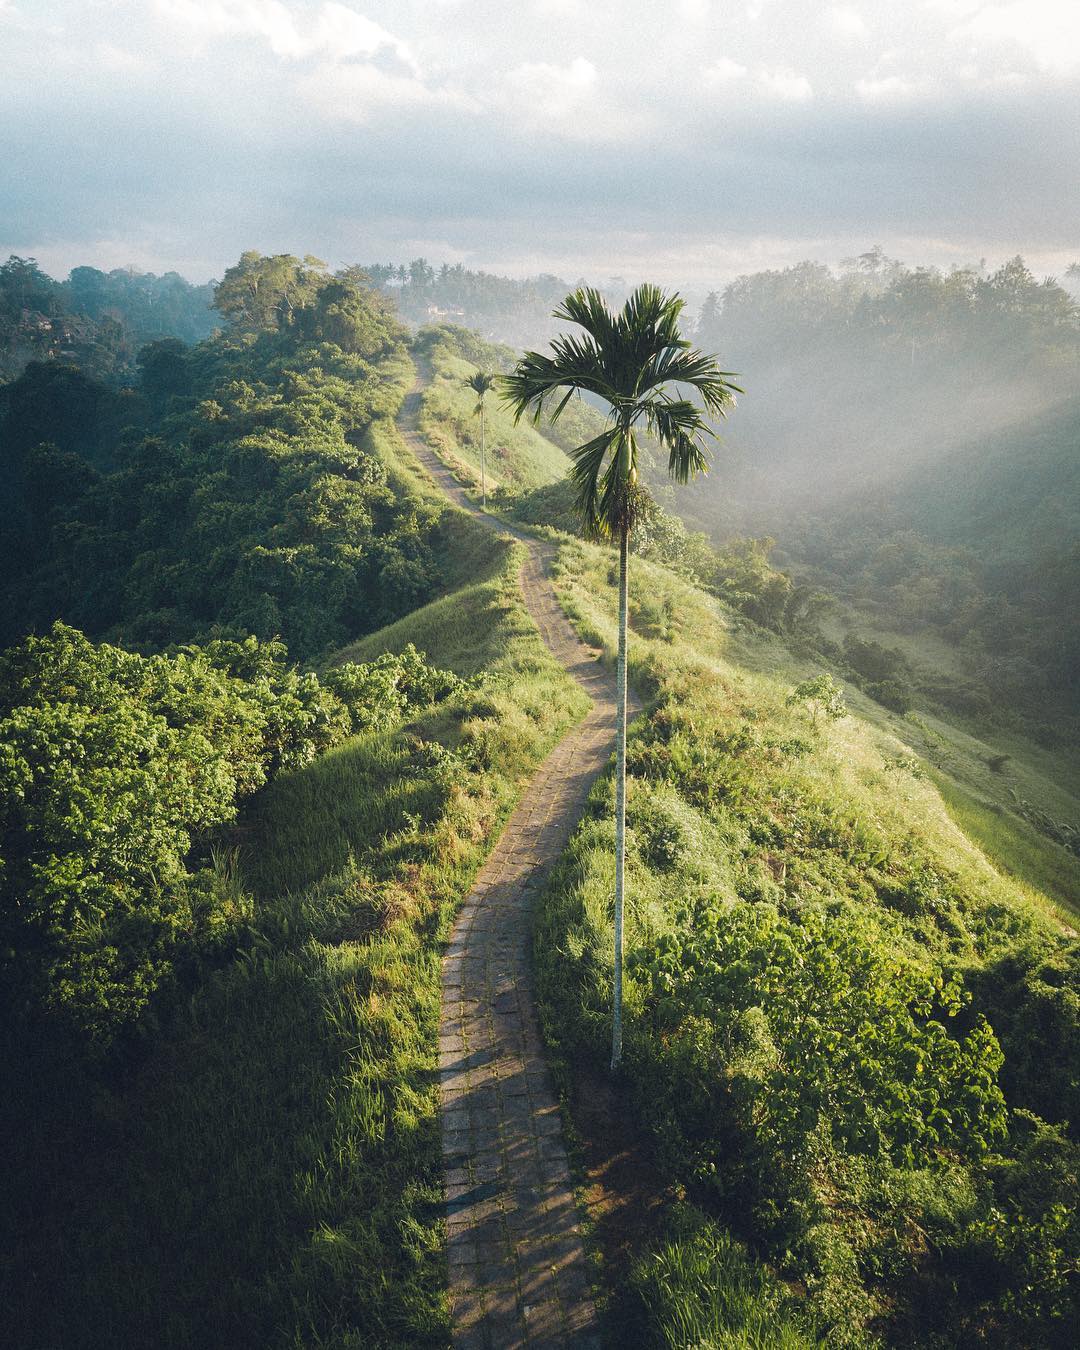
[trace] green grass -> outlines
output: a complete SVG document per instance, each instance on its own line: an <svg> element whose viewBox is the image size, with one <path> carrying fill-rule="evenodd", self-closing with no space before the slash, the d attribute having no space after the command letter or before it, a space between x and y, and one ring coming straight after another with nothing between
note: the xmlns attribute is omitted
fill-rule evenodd
<svg viewBox="0 0 1080 1350"><path fill-rule="evenodd" d="M1050 942L1062 930L1052 895L1002 873L998 861L905 739L907 726L851 690L851 716L818 725L786 699L794 683L815 672L779 642L742 625L723 605L661 568L635 558L631 566L629 662L632 680L650 704L629 738L626 950L656 951L675 930L679 902L697 901L710 908L768 905L788 917L818 911L850 924L865 942L911 969L980 971L1031 941ZM898 1168L876 1174L859 1162L841 1163L789 1212L783 1203L770 1220L737 1199L741 1186L769 1187L769 1171L725 1174L721 1155L716 1184L689 1168L675 1127L697 1092L688 1057L685 1080L675 1050L649 1037L644 988L631 971L625 985L627 1072L669 1180L694 1187L715 1208L719 1222L771 1254L795 1286L809 1289L815 1318L838 1344L867 1344L904 1298L915 1323L953 1316L925 1273L920 1225L935 1224L960 1246L971 1203L969 1186ZM612 933L612 780L601 781L542 902L535 943L545 1034L568 1066L587 1056L601 1068L610 1036ZM722 1345L804 1344L797 1322L755 1323L755 1292L777 1287L744 1253L736 1270L680 1240L645 1263L648 1315L642 1343ZM585 640L614 655L616 570L612 552L577 541L565 541L554 576L561 603ZM702 1006L681 1051L708 1046L709 1009Z"/></svg>
<svg viewBox="0 0 1080 1350"><path fill-rule="evenodd" d="M1080 826L1080 753L1075 747L1062 743L1054 747L1039 744L1019 732L990 724L988 719L961 719L919 711L900 718L864 696L853 699L862 717L894 732L933 767L950 811L995 862L1052 903L1062 904L1075 917L1080 911L1080 863L1051 838L1017 816L1017 798L1056 821ZM932 633L906 634L875 625L857 634L901 649L918 673L962 676L964 672L958 649ZM825 622L826 635L838 641L845 631L834 618Z"/></svg>
<svg viewBox="0 0 1080 1350"><path fill-rule="evenodd" d="M774 638L746 628L724 605L659 566L634 558L631 567L629 663L638 688L651 698L684 689L687 701L702 705L703 725L737 719L747 708L764 733L782 738L808 735L800 715L784 703L791 686L814 670ZM777 753L771 766L765 756L761 767L822 800L831 798L865 825L897 840L916 833L930 853L985 903L1000 902L1038 919L1039 904L991 868L980 849L957 828L937 788L927 779L893 769L896 759L911 755L905 719L892 718L855 689L845 691L853 715L834 725L825 738L812 738L811 752L794 760ZM564 543L554 576L562 604L586 641L601 646L612 660L615 646L614 564L611 552L577 541Z"/></svg>
<svg viewBox="0 0 1080 1350"><path fill-rule="evenodd" d="M423 396L420 424L423 437L466 485L480 487L480 439L479 418L475 416L476 394L464 387L463 381L478 368L459 355L449 338L432 348L432 379ZM512 416L501 404L495 390L486 399L487 490L526 491L561 479L570 467L566 453L526 420L515 426Z"/></svg>
<svg viewBox="0 0 1080 1350"><path fill-rule="evenodd" d="M486 678L392 733L360 737L299 772L278 780L251 805L239 832L241 881L255 892L255 921L240 950L211 970L193 970L145 1049L107 1086L44 1066L0 1107L0 1136L9 1173L8 1202L21 1242L5 1250L2 1274L6 1338L27 1347L141 1345L193 1350L207 1347L414 1347L447 1345L436 1064L440 949L450 918L536 763L584 709L584 696L544 649L515 586L521 549L458 516L442 524L448 547L461 547L475 580L362 646L366 655L416 639L433 662Z"/></svg>
<svg viewBox="0 0 1080 1350"><path fill-rule="evenodd" d="M994 865L1033 892L1038 900L1059 904L1061 921L1072 925L1080 915L1080 858L1046 837L1029 824L997 804L976 798L945 775L935 774L935 781L951 817L968 836L977 843Z"/></svg>
<svg viewBox="0 0 1080 1350"><path fill-rule="evenodd" d="M639 1334L644 1343L679 1350L804 1350L820 1342L800 1325L807 1317L795 1298L722 1229L696 1215L675 1225L688 1230L675 1236L654 1255L642 1261L633 1272L632 1287L643 1313Z"/></svg>
<svg viewBox="0 0 1080 1350"><path fill-rule="evenodd" d="M585 710L576 686L558 678L559 669L540 643L517 590L516 577L525 550L505 537L497 537L458 512L447 512L440 530L463 544L457 562L477 579L338 653L338 660L367 661L384 651L398 652L411 642L435 664L464 676L483 676L480 686L445 707L413 720L407 729L409 736L490 760L495 775L516 784L538 737L549 735L538 723L548 698L554 698L555 724L562 727ZM393 843L394 830L411 815L427 816L436 808L440 789L416 771L410 740L397 733L361 737L334 750L301 771L279 778L254 800L241 823L245 871L258 892L273 895L297 889L348 866L351 859L378 848L386 860L411 853L413 845Z"/></svg>

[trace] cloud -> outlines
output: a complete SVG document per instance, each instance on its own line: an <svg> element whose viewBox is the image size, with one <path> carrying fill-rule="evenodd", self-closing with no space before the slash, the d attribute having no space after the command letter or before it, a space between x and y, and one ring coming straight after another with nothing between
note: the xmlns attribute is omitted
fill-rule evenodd
<svg viewBox="0 0 1080 1350"><path fill-rule="evenodd" d="M955 35L968 41L1010 44L1026 50L1041 68L1051 72L1067 73L1080 69L1080 6L1071 0L1012 0L1010 3L983 5L958 25Z"/></svg>
<svg viewBox="0 0 1080 1350"><path fill-rule="evenodd" d="M863 78L856 81L854 87L860 98L870 103L909 99L919 93L918 86L913 82L895 75L876 78Z"/></svg>
<svg viewBox="0 0 1080 1350"><path fill-rule="evenodd" d="M376 23L346 5L330 0L320 5L305 23L281 0L153 0L157 13L165 20L200 43L230 37L252 37L264 40L276 56L294 61L318 56L335 62L391 55L412 73L418 73L417 63L407 44Z"/></svg>
<svg viewBox="0 0 1080 1350"><path fill-rule="evenodd" d="M915 262L1080 252L1080 90L1057 7L1030 0L1036 23L1025 39L1009 0L924 0L909 9L874 0L768 0L751 24L714 2L699 23L643 0L529 0L496 25L490 7L453 0L18 0L0 11L5 68L0 94L0 246L61 264L130 260L217 275L245 248L315 254L336 262L420 253L512 269L555 264L564 275L663 275L674 283L766 258L770 266L812 255L838 258L880 240L889 252Z"/></svg>
<svg viewBox="0 0 1080 1350"><path fill-rule="evenodd" d="M620 111L601 82L597 66L583 55L576 55L563 65L547 62L526 62L512 68L495 87L488 101L494 114L510 119L506 128L533 134L540 132L580 141L624 140L642 126L641 114L633 110Z"/></svg>
<svg viewBox="0 0 1080 1350"><path fill-rule="evenodd" d="M813 87L806 77L788 68L776 69L760 66L755 69L752 76L749 67L728 57L720 57L701 72L705 86L720 91L730 91L741 90L749 81L757 92L770 99L785 102L800 102L813 97Z"/></svg>
<svg viewBox="0 0 1080 1350"><path fill-rule="evenodd" d="M94 44L92 55L94 65L100 70L112 72L121 76L127 76L157 70L157 62L147 55L109 42L99 42ZM4 0L0 0L1 8Z"/></svg>
<svg viewBox="0 0 1080 1350"><path fill-rule="evenodd" d="M850 5L833 5L828 12L828 19L830 26L837 34L850 37L865 37L869 33L865 20L858 10Z"/></svg>
<svg viewBox="0 0 1080 1350"><path fill-rule="evenodd" d="M759 88L772 97L784 101L799 102L813 98L813 88L809 80L804 76L790 69L782 68L773 70L761 69L755 74L755 81Z"/></svg>
<svg viewBox="0 0 1080 1350"><path fill-rule="evenodd" d="M512 69L506 77L506 87L512 101L535 109L538 116L560 118L575 110L597 85L598 74L596 66L583 56L577 56L565 66L542 62L525 63Z"/></svg>
<svg viewBox="0 0 1080 1350"><path fill-rule="evenodd" d="M746 66L727 57L723 57L714 62L703 71L703 77L708 83L726 84L744 79L749 72Z"/></svg>
<svg viewBox="0 0 1080 1350"><path fill-rule="evenodd" d="M479 106L453 91L432 88L419 78L385 71L370 63L351 62L322 65L299 80L294 89L298 100L307 105L307 110L328 123L365 123L378 113L394 114L404 110L442 107L475 108Z"/></svg>

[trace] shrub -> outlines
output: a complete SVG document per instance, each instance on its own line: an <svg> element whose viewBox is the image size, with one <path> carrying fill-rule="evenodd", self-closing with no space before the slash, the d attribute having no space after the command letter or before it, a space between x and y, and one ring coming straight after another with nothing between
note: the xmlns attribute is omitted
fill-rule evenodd
<svg viewBox="0 0 1080 1350"><path fill-rule="evenodd" d="M889 679L883 681L865 684L864 690L870 697L883 706L902 715L910 711L914 705L913 692L905 680Z"/></svg>
<svg viewBox="0 0 1080 1350"><path fill-rule="evenodd" d="M0 656L0 965L9 1013L20 1020L48 1016L60 1029L103 1050L138 1017L169 972L177 950L217 941L245 912L232 887L218 885L192 847L235 818L238 803L280 771L298 769L354 731L387 728L409 707L427 706L459 688L458 676L429 667L415 648L333 672L328 686L286 664L283 644L218 639L149 659L89 640L58 623L46 638L30 638Z"/></svg>
<svg viewBox="0 0 1080 1350"><path fill-rule="evenodd" d="M836 1150L912 1165L943 1149L978 1158L1004 1131L1004 1101L996 1080L1002 1057L993 1033L980 1017L963 1036L946 1028L969 1000L958 982L919 972L882 952L853 919L810 911L791 921L765 905L723 907L700 902L652 946L633 950L627 964L646 991L640 1048L656 1077L666 1127L678 1143L688 1175L712 1176L719 1152L718 1121L769 1160L760 1179L766 1187Z"/></svg>
<svg viewBox="0 0 1080 1350"><path fill-rule="evenodd" d="M322 682L346 705L353 732L385 730L399 721L407 709L423 707L447 697L463 686L465 682L452 672L439 670L426 664L425 656L410 643L399 653L384 653L370 663L344 663L329 670Z"/></svg>
<svg viewBox="0 0 1080 1350"><path fill-rule="evenodd" d="M839 720L847 715L847 709L842 690L835 683L829 674L823 674L798 683L791 691L787 699L788 704L794 706L802 705L809 710L812 722L816 725L821 717L831 720Z"/></svg>

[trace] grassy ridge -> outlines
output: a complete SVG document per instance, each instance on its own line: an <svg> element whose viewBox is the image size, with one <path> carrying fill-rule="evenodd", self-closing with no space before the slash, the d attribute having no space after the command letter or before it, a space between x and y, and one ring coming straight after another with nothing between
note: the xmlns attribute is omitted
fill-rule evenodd
<svg viewBox="0 0 1080 1350"><path fill-rule="evenodd" d="M1075 855L996 803L973 795L944 774L937 773L935 780L949 814L969 838L976 842L991 862L1020 886L1028 888L1040 902L1054 904L1063 923L1074 924L1080 911L1080 859Z"/></svg>
<svg viewBox="0 0 1080 1350"><path fill-rule="evenodd" d="M827 1332L838 1345L990 1337L991 1343L1065 1343L1068 1277L1054 1273L1070 1246L1068 1195L1076 1159L1059 1137L1021 1114L1009 1118L1009 1136L984 1166L978 1139L964 1162L961 1151L890 1152L886 1137L848 1152L841 1141L852 1117L828 1105L841 1086L803 1077L799 1037L820 1018L826 1043L833 1014L819 981L799 972L839 942L837 1017L873 988L882 1012L843 1033L852 1056L824 1055L824 1063L864 1068L881 1052L860 1046L865 1026L878 1026L902 981L959 977L974 991L975 1005L958 1013L956 1037L978 1030L977 1007L994 1023L999 1006L1011 1105L1059 1119L1069 1096L1069 1051L1039 1054L1046 1091L1025 1070L1036 1024L1069 1041L1071 995L1053 990L1067 959L1051 897L1002 875L958 824L929 773L894 730L851 716L832 724L787 701L791 685L807 674L778 645L740 628L719 604L662 569L636 559L631 570L631 676L653 704L631 734L629 750L627 948L634 956L625 992L627 1071L643 1119L655 1132L658 1161L709 1212L625 1282L619 1310L627 1335L652 1345L792 1343ZM544 901L535 944L547 1034L564 1058L604 1058L610 1018L611 778L601 781ZM793 946L790 958L733 1021L712 985L687 984L687 954L713 952L704 919L712 914L726 942L757 922ZM615 571L610 553L575 541L562 547L556 584L565 608L587 640L614 649ZM717 1258L715 1279L702 1252L731 1250L727 1224L812 1297L801 1312L760 1268L733 1298L724 1287L741 1261ZM885 1073L916 1106L895 1128L924 1129L923 1104L949 1088L949 1071L930 1089L931 1063L903 1034L928 1077L905 1087L910 1067ZM1045 992L1025 995L999 971L1028 949L1045 953ZM809 1153L789 1177L769 1119L785 1100L793 1111L785 1126ZM759 959L751 942L747 961L726 972L701 955L700 980L745 982ZM777 998L805 998L806 1014L777 1019L766 987L775 977ZM655 962L671 942L683 950L674 984ZM853 956L870 983L841 992Z"/></svg>
<svg viewBox="0 0 1080 1350"><path fill-rule="evenodd" d="M515 585L521 549L450 512L441 524L445 547L463 548L446 575L467 560L474 581L364 644L366 654L416 641L434 661L483 679L395 732L357 738L306 769L282 779L251 807L239 832L241 882L255 890L255 919L245 947L168 1013L148 1059L107 1088L44 1074L11 1109L13 1121L34 1119L38 1132L6 1139L22 1244L4 1254L6 1332L25 1345L296 1346L446 1345L435 1064L440 943L452 913L537 761L583 711L583 695L545 651ZM391 430L383 428L384 450L409 470Z"/></svg>
<svg viewBox="0 0 1080 1350"><path fill-rule="evenodd" d="M480 419L474 414L476 394L463 386L465 379L479 367L460 353L450 334L433 345L430 353L432 380L424 392L419 424L424 438L465 484L480 488ZM570 462L564 452L526 421L516 425L494 392L486 399L487 490L526 491L558 480L566 474ZM494 355L489 369L495 369Z"/></svg>

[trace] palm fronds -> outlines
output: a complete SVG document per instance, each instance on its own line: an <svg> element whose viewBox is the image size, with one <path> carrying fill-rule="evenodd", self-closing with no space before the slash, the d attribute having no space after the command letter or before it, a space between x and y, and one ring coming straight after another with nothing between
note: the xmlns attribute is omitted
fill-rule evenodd
<svg viewBox="0 0 1080 1350"><path fill-rule="evenodd" d="M640 285L617 313L610 309L598 289L585 287L572 292L554 312L554 318L577 325L581 332L560 335L552 340L550 354L526 351L513 372L496 381L517 422L529 411L537 423L545 413L554 423L575 394L590 393L607 403L611 427L572 453L574 482L583 523L592 534L613 534L630 520L630 491L637 479L635 424L644 423L669 453L669 474L680 483L707 471L708 459L702 441L716 434L706 419L725 417L741 389L713 357L697 351L678 329L685 301L652 285ZM681 391L688 387L697 398L695 403Z"/></svg>

